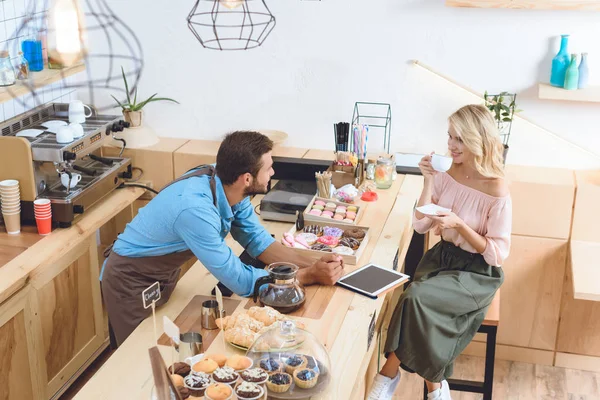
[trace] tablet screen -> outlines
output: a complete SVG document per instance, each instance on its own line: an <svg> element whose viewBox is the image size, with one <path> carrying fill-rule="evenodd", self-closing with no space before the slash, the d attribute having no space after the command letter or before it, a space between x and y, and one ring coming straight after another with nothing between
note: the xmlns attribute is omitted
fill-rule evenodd
<svg viewBox="0 0 600 400"><path fill-rule="evenodd" d="M387 287L402 281L406 280L409 276L388 269L384 269L371 264L345 277L343 277L337 282L345 286L349 286L371 294L376 294Z"/></svg>

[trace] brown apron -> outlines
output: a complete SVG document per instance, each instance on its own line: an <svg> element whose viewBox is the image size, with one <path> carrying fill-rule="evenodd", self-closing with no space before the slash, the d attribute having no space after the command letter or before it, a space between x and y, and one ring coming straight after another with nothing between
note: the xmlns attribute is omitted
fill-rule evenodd
<svg viewBox="0 0 600 400"><path fill-rule="evenodd" d="M191 250L158 256L138 257L123 257L112 251L111 245L104 254L107 259L101 283L102 292L108 315L109 323L118 347L130 335L141 322L151 314L151 308L143 309L142 292L152 284L159 280L161 289L161 299L157 302L157 306L166 303L174 290L180 273L180 266L195 256ZM187 178L206 175L214 176L214 166L204 166L198 170L174 180L162 189ZM213 202L216 207L216 188L215 179L210 179L210 186L213 198Z"/></svg>

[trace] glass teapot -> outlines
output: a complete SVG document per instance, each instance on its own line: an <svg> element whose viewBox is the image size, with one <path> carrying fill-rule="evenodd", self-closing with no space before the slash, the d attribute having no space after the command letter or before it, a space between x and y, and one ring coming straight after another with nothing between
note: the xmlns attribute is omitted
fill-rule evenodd
<svg viewBox="0 0 600 400"><path fill-rule="evenodd" d="M293 264L284 262L270 264L266 269L270 275L258 279L255 285L253 298L256 303L258 298L262 306L269 306L282 313L290 313L300 308L303 304L305 300L305 291L303 287L296 278L299 267Z"/></svg>

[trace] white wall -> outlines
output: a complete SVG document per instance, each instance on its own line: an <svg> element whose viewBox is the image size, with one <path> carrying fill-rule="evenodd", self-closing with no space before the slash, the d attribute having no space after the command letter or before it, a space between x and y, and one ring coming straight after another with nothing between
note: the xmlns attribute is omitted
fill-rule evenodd
<svg viewBox="0 0 600 400"><path fill-rule="evenodd" d="M106 0L115 12L139 35L145 54L145 68L140 87L140 96L154 93L179 99L181 105L155 103L147 107L146 122L163 136L205 139L218 137L230 130L259 128L278 129L290 133L287 145L333 148L332 123L351 120L354 101L391 102L393 118L392 145L393 150L416 151L443 150L445 146L446 118L458 106L479 100L409 63L412 59L418 59L478 92L516 91L523 114L541 126L600 155L600 104L569 103L537 100L537 82L549 80L550 60L558 49L558 36L562 33L571 33L571 51L588 51L591 68L591 83L600 84L600 12L535 11L447 8L443 1L377 0L324 0L320 2L295 0L266 0L278 23L262 47L250 51L222 52L202 48L188 29L185 19L194 1ZM600 160L552 138L530 124L518 122L513 128L509 162L577 168L600 167ZM91 45L102 38L91 32Z"/></svg>

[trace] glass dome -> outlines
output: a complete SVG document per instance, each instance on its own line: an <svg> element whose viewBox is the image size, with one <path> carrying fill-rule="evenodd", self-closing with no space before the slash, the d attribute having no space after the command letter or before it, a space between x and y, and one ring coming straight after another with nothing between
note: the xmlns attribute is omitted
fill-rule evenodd
<svg viewBox="0 0 600 400"><path fill-rule="evenodd" d="M286 399L302 399L322 393L327 387L331 379L331 369L329 355L325 348L312 333L298 327L293 320L284 320L276 323L255 340L254 344L249 349L246 355L253 360L255 367L261 368L270 374L266 385L269 398Z"/></svg>

